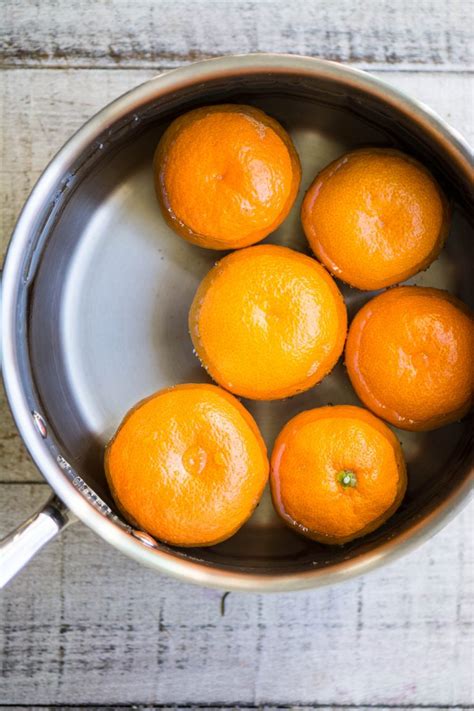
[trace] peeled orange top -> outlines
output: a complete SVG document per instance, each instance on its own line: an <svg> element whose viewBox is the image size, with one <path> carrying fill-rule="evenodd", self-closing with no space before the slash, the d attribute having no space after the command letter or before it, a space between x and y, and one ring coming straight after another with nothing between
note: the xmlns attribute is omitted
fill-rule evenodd
<svg viewBox="0 0 474 711"><path fill-rule="evenodd" d="M449 228L449 211L447 202L432 175L420 164L409 156L391 149L367 148L348 153L332 163L319 173L307 192L302 207L302 223L307 238L315 254L334 275L353 286L365 290L375 290L401 282L427 267L439 255Z"/></svg>
<svg viewBox="0 0 474 711"><path fill-rule="evenodd" d="M343 349L347 325L346 309L341 295L331 276L316 260L286 248L273 245L262 245L232 253L221 260L206 276L199 287L190 310L189 326L194 346L201 361L215 381L235 394L250 398L268 400L286 397L305 390L319 382L335 365Z"/></svg>
<svg viewBox="0 0 474 711"><path fill-rule="evenodd" d="M165 217L173 229L186 239L201 246L216 249L238 248L252 244L262 239L278 227L288 214L295 199L300 182L301 170L298 157L290 137L278 122L252 106L226 104L193 110L176 119L165 132L156 151L154 165L156 190Z"/></svg>
<svg viewBox="0 0 474 711"><path fill-rule="evenodd" d="M271 480L272 496L276 510L288 525L311 539L327 544L342 544L376 529L393 514L400 504L406 489L406 469L400 444L392 431L380 420L364 409L352 406L328 406L303 412L289 421L277 438L271 460Z"/></svg>
<svg viewBox="0 0 474 711"><path fill-rule="evenodd" d="M268 462L264 443L254 420L244 407L230 394L213 385L187 384L163 390L140 402L126 416L106 450L105 461L106 474L113 495L124 516L133 524L164 541L178 546L206 546L226 539L244 524L258 503L268 476Z"/></svg>
<svg viewBox="0 0 474 711"><path fill-rule="evenodd" d="M346 349L346 366L353 386L363 403L377 414L400 428L411 430L430 430L459 419L471 408L474 379L474 330L472 317L464 304L446 292L437 289L413 286L390 289L371 300L358 312L350 327Z"/></svg>

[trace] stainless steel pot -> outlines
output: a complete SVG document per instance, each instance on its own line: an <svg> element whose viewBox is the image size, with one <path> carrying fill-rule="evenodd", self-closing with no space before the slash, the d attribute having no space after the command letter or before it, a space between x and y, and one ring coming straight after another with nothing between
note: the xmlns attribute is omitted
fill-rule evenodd
<svg viewBox="0 0 474 711"><path fill-rule="evenodd" d="M332 583L366 571L409 550L438 531L465 502L472 482L472 428L467 420L432 433L400 433L409 465L409 489L403 506L389 522L373 534L342 547L326 547L304 540L281 525L266 498L248 524L231 540L207 549L175 550L128 526L117 514L103 477L102 448L127 409L136 401L166 384L207 379L192 353L186 325L187 310L197 284L219 255L187 244L171 233L161 218L153 192L150 163L159 136L172 118L194 106L230 101L257 105L281 121L291 132L303 162L303 190L319 168L349 148L364 144L394 145L415 155L434 172L455 203L452 232L441 258L429 270L411 282L445 287L472 305L473 210L471 188L472 155L465 141L429 110L389 86L361 72L334 63L302 57L264 54L221 58L178 69L144 83L106 107L80 129L46 168L22 211L8 249L3 280L3 377L13 416L31 456L56 494L45 507L1 544L2 580L3 584L41 547L75 516L112 545L144 564L191 582L228 589L261 591L292 590ZM357 402L341 366L314 390L281 403L246 403L259 422L270 447L280 426L298 411L330 402ZM298 217L301 195L291 216L268 240L307 250ZM351 314L372 295L343 287Z"/></svg>

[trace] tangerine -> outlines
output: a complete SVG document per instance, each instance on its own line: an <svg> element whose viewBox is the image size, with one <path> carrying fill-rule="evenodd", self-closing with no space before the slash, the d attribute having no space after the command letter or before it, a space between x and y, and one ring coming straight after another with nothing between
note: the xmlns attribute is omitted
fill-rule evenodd
<svg viewBox="0 0 474 711"><path fill-rule="evenodd" d="M322 407L303 412L289 421L277 437L271 460L271 489L275 509L287 525L309 538L325 544L342 544L373 531L384 523L399 507L406 490L406 467L400 443L387 425L366 410L353 406L340 405Z"/></svg>
<svg viewBox="0 0 474 711"><path fill-rule="evenodd" d="M301 170L299 159L289 135L277 121L256 108L244 105L225 104L192 110L173 121L161 138L155 154L154 165L156 191L165 219L178 234L194 244L214 249L231 249L244 247L260 241L281 224L288 214L293 204L300 184Z"/></svg>
<svg viewBox="0 0 474 711"><path fill-rule="evenodd" d="M314 253L332 274L351 285L363 290L376 290L401 282L427 267L437 258L448 233L450 212L447 201L432 175L419 163L411 157L395 150L383 148L358 149L342 156L322 170L309 188L303 201L301 214L304 231Z"/></svg>
<svg viewBox="0 0 474 711"><path fill-rule="evenodd" d="M231 253L218 262L201 282L190 309L189 326L194 347L202 363L214 380L228 390L244 397L260 400L280 399L304 391L316 384L333 368L343 349L347 327L346 309L342 296L330 275L316 260L287 248L273 245L261 245Z"/></svg>
<svg viewBox="0 0 474 711"><path fill-rule="evenodd" d="M405 286L391 289L373 298L358 312L349 329L345 358L348 373L355 391L364 404L379 416L400 428L410 430L431 430L459 419L470 409L473 395L474 371L472 356L474 343L473 320L466 306L460 301L444 291L427 287Z"/></svg>
<svg viewBox="0 0 474 711"><path fill-rule="evenodd" d="M269 466L264 442L253 418L235 397L216 386L207 384L184 384L160 391L140 402L127 414L106 449L105 469L110 488L120 510L131 523L165 542L180 546L208 546L232 536L250 516L259 500L268 477Z"/></svg>

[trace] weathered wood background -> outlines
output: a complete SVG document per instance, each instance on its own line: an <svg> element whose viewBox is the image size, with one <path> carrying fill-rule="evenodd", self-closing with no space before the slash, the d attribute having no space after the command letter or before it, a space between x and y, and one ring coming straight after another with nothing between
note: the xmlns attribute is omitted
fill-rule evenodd
<svg viewBox="0 0 474 711"><path fill-rule="evenodd" d="M337 587L290 595L229 595L222 606L221 594L187 586L138 567L77 524L46 549L0 597L1 647L0 706L19 708L138 705L212 708L288 707L410 709L473 708L473 522L471 506L423 548L391 566ZM474 9L470 0L265 1L117 0L2 0L0 11L1 110L0 223L2 253L24 199L47 161L82 122L111 99L162 70L205 57L237 52L270 51L308 54L343 61L371 71L433 107L472 141L474 92L472 60ZM6 532L46 499L47 489L22 447L4 402L0 414L0 535Z"/></svg>

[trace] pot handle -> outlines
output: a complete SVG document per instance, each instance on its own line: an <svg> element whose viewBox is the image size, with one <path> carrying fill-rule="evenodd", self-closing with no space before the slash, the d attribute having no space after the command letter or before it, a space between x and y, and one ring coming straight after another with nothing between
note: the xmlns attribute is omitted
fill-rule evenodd
<svg viewBox="0 0 474 711"><path fill-rule="evenodd" d="M43 546L51 540L75 518L57 496L53 495L42 509L38 511L14 531L0 541L0 589L4 587L30 560Z"/></svg>
<svg viewBox="0 0 474 711"><path fill-rule="evenodd" d="M51 540L66 526L75 518L72 514L56 495L52 495L46 504L32 516L15 530L0 541L0 589L4 587L30 560L43 546ZM0 268L0 335L1 333L2 297L2 272ZM0 337L0 369L2 364L2 350Z"/></svg>

